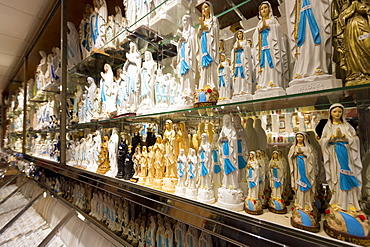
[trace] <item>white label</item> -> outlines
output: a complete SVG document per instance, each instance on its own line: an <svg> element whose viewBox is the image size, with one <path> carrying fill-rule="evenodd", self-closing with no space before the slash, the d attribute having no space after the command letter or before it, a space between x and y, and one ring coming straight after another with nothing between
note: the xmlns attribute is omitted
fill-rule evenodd
<svg viewBox="0 0 370 247"><path fill-rule="evenodd" d="M272 180L276 182L280 182L280 179L275 177L273 177Z"/></svg>
<svg viewBox="0 0 370 247"><path fill-rule="evenodd" d="M302 8L301 7L301 12L302 12L308 9L311 9L311 5L308 5L306 6Z"/></svg>
<svg viewBox="0 0 370 247"><path fill-rule="evenodd" d="M365 39L370 37L370 33L366 33L368 34L364 34L359 36L359 40L361 41Z"/></svg>
<svg viewBox="0 0 370 247"><path fill-rule="evenodd" d="M223 155L224 160L225 159L229 159L229 155Z"/></svg>
<svg viewBox="0 0 370 247"><path fill-rule="evenodd" d="M267 45L265 46L263 46L262 49L263 50L269 49L269 46Z"/></svg>
<svg viewBox="0 0 370 247"><path fill-rule="evenodd" d="M249 178L248 181L250 182L254 182L254 179L253 178Z"/></svg>
<svg viewBox="0 0 370 247"><path fill-rule="evenodd" d="M297 184L305 188L307 187L307 184L301 181L297 181Z"/></svg>
<svg viewBox="0 0 370 247"><path fill-rule="evenodd" d="M237 63L236 65L235 63L235 67L242 67L242 64L241 63Z"/></svg>
<svg viewBox="0 0 370 247"><path fill-rule="evenodd" d="M353 172L351 171L341 169L340 172L341 173L345 175L353 176Z"/></svg>

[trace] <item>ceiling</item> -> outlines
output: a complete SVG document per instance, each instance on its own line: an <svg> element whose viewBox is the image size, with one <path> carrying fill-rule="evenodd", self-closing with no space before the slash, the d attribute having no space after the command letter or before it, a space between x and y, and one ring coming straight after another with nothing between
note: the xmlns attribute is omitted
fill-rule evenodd
<svg viewBox="0 0 370 247"><path fill-rule="evenodd" d="M15 70L22 61L21 60L27 51L28 48L31 44L56 1L52 0L0 0L0 93L4 90L9 82L15 75Z"/></svg>

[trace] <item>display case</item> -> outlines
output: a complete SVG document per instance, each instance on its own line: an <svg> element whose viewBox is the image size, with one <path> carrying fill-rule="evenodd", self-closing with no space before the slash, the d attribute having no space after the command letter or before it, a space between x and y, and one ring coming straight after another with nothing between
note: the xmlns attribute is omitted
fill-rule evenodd
<svg viewBox="0 0 370 247"><path fill-rule="evenodd" d="M369 84L342 87L342 82L328 74L324 80L307 81L304 85L290 84L294 77L290 62L292 50L281 48L281 59L288 65L279 75L284 78L280 84L269 83L266 87L258 82L258 71L251 72L250 92L226 97L221 88L198 84L185 87L186 80L181 72L182 54L183 42L185 32L193 32L197 39L195 49L202 49L202 25L198 24L203 13L203 1L166 0L162 1L142 2L141 8L131 7L132 2L110 1L72 3L64 0L60 8L62 42L59 62L60 76L48 82L36 92L32 90L27 104L28 116L35 116L31 111L40 112L54 102L57 123L48 121L28 127L17 134L26 134L24 158L42 171L38 182L51 190L56 180L65 182L73 187L93 191L97 195L107 195L107 199L128 207L124 202L150 215L158 213L174 226L177 221L211 235L214 243L263 246L299 245L308 246L330 246L359 244L368 245L368 236L353 238L331 232L322 218L315 228L300 227L291 222L297 211L290 185L294 185L288 163L290 147L296 142L296 134L301 131L309 133L311 146L318 153L316 178L315 201L318 212L312 211L318 218L322 217L330 198L321 148L315 137L321 137L324 125L330 114L329 107L335 103L341 103L346 120L357 130L361 145L362 170L358 178L362 178L362 191L358 198L365 217L360 223L366 226L369 212L368 195L369 182L367 178L370 134L365 122L369 119ZM239 199L231 203L222 199L228 195L227 173L223 167L217 173L214 160L209 171L210 179L208 184L203 170L202 145L208 142L207 147L218 151L222 149L218 135L222 135L225 124L225 116L229 116L238 131L249 144L241 156L249 164L249 151L263 150L267 154L266 168L275 151L281 151L281 160L286 159L285 187L278 200L284 209L247 210L248 202L267 205L271 186L266 185L259 200L250 200L250 175L244 167L240 168L237 186L230 197ZM259 5L264 1L211 1L213 18L218 18L217 43L222 39L225 50L219 51L234 64L235 75L232 79L237 89L237 63L232 58L236 53L239 29L247 30L242 33L244 43L249 39L256 41L253 34L258 28ZM271 11L280 21L282 33L290 33L287 12L291 10L279 1L269 1ZM151 176L149 168L150 153L155 156L154 149L162 149L162 164ZM182 154L188 163L192 163L189 148L194 151L197 169L181 170ZM117 231L112 223L94 214L86 217L106 223L106 231ZM195 81L205 77L203 67L192 64ZM81 210L91 214L93 204L92 195L83 194L88 203ZM251 49L251 56L258 57L259 47L254 44L243 47ZM197 177L198 181L185 180L181 186L181 173ZM142 214L134 213L135 217L147 227L151 221L142 219ZM219 67L214 67L218 72L214 84L219 86L219 77L223 76ZM135 245L124 233L119 233L122 239ZM68 201L68 188L63 188L64 199ZM287 37L281 34L281 38L287 46ZM155 167L158 162L154 157L151 165ZM200 55L195 53L194 59L201 61ZM185 31L186 21L192 25ZM202 140L204 132L209 140ZM75 26L80 28L79 38ZM156 172L163 168L162 176ZM136 151L145 146L145 151ZM36 120L26 118L29 123ZM30 80L28 88L33 88ZM208 99L216 97L216 102Z"/></svg>

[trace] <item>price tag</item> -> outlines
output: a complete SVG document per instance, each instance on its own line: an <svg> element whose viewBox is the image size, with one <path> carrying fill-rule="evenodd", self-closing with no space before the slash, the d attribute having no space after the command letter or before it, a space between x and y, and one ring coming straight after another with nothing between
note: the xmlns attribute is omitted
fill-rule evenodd
<svg viewBox="0 0 370 247"><path fill-rule="evenodd" d="M273 177L272 180L276 182L280 182L280 179L275 177Z"/></svg>
<svg viewBox="0 0 370 247"><path fill-rule="evenodd" d="M305 188L307 187L307 184L299 180L298 179L297 184Z"/></svg>
<svg viewBox="0 0 370 247"><path fill-rule="evenodd" d="M353 176L353 172L348 170L341 169L340 172L341 173L345 175Z"/></svg>

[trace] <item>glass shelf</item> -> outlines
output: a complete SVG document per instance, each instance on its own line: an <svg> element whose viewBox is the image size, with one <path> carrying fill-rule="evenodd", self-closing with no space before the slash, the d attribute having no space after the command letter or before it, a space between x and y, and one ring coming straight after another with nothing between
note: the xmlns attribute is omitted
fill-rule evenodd
<svg viewBox="0 0 370 247"><path fill-rule="evenodd" d="M94 121L88 123L72 124L67 126L68 130L88 128L108 127L110 126L115 127L119 124L134 122L157 122L166 119L171 119L178 121L188 120L201 118L205 120L219 118L226 114L239 114L245 117L250 116L254 116L262 114L283 113L299 111L327 110L331 104L339 102L347 108L355 107L357 105L368 103L370 100L368 96L370 92L370 84L330 89L313 92L300 93L296 94L254 100L227 104L173 111L134 116L130 116L119 118L115 118L106 120Z"/></svg>

